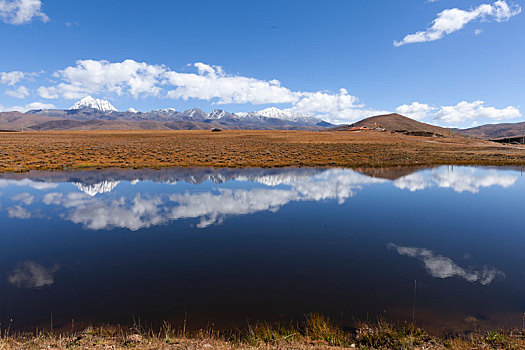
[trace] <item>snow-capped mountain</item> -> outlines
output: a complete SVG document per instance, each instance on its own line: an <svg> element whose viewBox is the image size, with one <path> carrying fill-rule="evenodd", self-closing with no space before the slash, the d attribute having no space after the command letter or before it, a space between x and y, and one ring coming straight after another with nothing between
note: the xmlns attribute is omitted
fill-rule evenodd
<svg viewBox="0 0 525 350"><path fill-rule="evenodd" d="M87 96L82 99L76 102L70 109L71 110L76 110L84 108L92 108L101 111L117 111L117 110L110 102L106 100L96 99L90 96Z"/></svg>
<svg viewBox="0 0 525 350"><path fill-rule="evenodd" d="M321 120L319 119L305 114L294 112L290 110L283 110L275 107L271 107L259 111L239 113L235 114L239 116L245 118L268 118L277 119L285 121L293 122L297 123L314 124L321 122Z"/></svg>
<svg viewBox="0 0 525 350"><path fill-rule="evenodd" d="M198 108L194 108L183 111L182 112L178 111L174 108L167 108L161 109L151 111L152 114L159 115L163 115L168 116L174 119L183 120L198 121L202 121L208 119L208 113L204 112Z"/></svg>
<svg viewBox="0 0 525 350"><path fill-rule="evenodd" d="M236 115L220 109L216 109L209 113L208 118L211 119L216 119L235 118L239 116L236 116Z"/></svg>
<svg viewBox="0 0 525 350"><path fill-rule="evenodd" d="M129 108L128 108L127 112L132 113L137 113L139 112L135 109L131 107Z"/></svg>

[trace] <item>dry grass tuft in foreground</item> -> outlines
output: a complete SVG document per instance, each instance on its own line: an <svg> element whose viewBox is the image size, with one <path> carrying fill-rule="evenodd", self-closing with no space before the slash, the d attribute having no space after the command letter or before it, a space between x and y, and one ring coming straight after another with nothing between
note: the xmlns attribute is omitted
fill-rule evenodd
<svg viewBox="0 0 525 350"><path fill-rule="evenodd" d="M462 137L452 138L423 137L372 131L360 132L255 131L231 130L217 133L201 131L92 131L0 133L0 172L19 172L31 170L53 170L91 168L149 168L172 167L375 167L472 164L479 165L525 165L525 147L504 145Z"/></svg>
<svg viewBox="0 0 525 350"><path fill-rule="evenodd" d="M210 329L188 334L182 330L175 331L166 323L159 331L147 330L137 326L127 329L109 326L90 328L76 334L58 334L39 332L35 334L2 334L0 338L0 349L125 349L354 349L489 349L525 349L525 331L490 332L451 337L439 337L430 335L420 328L409 324L399 327L380 321L374 324L362 324L356 329L350 332L346 332L330 323L329 319L317 314L309 314L301 324L284 326L264 324L258 324L243 331L221 332Z"/></svg>

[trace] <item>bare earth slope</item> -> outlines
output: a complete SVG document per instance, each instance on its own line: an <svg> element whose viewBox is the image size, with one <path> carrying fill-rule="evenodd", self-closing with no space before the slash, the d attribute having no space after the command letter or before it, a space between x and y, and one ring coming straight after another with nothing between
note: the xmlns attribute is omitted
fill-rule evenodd
<svg viewBox="0 0 525 350"><path fill-rule="evenodd" d="M61 120L60 118L51 117L45 116L33 115L29 115L18 112L4 112L0 114L0 130L8 130L19 131L23 128L27 130L36 125L47 122Z"/></svg>
<svg viewBox="0 0 525 350"><path fill-rule="evenodd" d="M180 121L174 122L162 122L149 120L139 121L96 120L88 120L84 121L80 120L54 120L32 126L30 130L37 131L63 131L86 130L206 130L215 127L219 127L219 125L199 122Z"/></svg>
<svg viewBox="0 0 525 350"><path fill-rule="evenodd" d="M395 113L393 114L381 115L367 118L350 125L337 127L329 130L339 131L343 131L353 127L360 127L362 126L370 128L382 128L389 131L413 132L411 133L423 132L432 133L444 136L448 136L450 134L450 130L445 128L440 127L420 122L410 118Z"/></svg>
<svg viewBox="0 0 525 350"><path fill-rule="evenodd" d="M437 165L444 164L512 165L525 165L525 147L506 145L466 138L444 138L409 136L397 133L371 131L360 133L289 131L265 131L229 130L216 133L209 131L84 131L8 133L0 133L0 171L17 171L74 168L148 167L153 168L173 166L190 167L274 167L297 166L380 167Z"/></svg>

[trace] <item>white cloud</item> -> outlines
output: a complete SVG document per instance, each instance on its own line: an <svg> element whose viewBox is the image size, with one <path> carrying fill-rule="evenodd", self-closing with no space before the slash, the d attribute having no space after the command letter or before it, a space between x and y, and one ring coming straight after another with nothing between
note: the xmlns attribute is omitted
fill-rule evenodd
<svg viewBox="0 0 525 350"><path fill-rule="evenodd" d="M320 118L327 120L333 123L341 123L350 122L376 115L385 114L389 112L368 109L363 105L358 103L359 101L357 97L350 95L346 89L340 89L338 94L323 92L306 92L300 93L301 97L294 105L291 109L292 111L310 115L315 115Z"/></svg>
<svg viewBox="0 0 525 350"><path fill-rule="evenodd" d="M490 4L482 4L475 8L466 11L455 8L451 9L447 9L438 14L431 27L424 31L420 31L414 34L406 35L402 41L394 41L394 45L397 47L408 44L427 42L442 39L444 36L460 30L468 23L478 19L487 21L492 19L498 22L508 21L512 17L521 13L521 8L518 4L510 5L504 0L500 0Z"/></svg>
<svg viewBox="0 0 525 350"><path fill-rule="evenodd" d="M419 259L423 262L428 273L433 277L443 279L453 277L455 276L460 277L471 283L477 282L483 285L490 285L497 277L504 278L505 274L493 267L485 266L480 270L471 270L459 266L451 259L442 255L438 255L427 249L422 248L398 246L398 245L391 243L387 245L388 249L392 249L397 251L401 255Z"/></svg>
<svg viewBox="0 0 525 350"><path fill-rule="evenodd" d="M5 23L17 25L28 23L34 18L40 18L44 22L49 21L49 17L44 13L41 10L42 5L41 0L0 0L0 19Z"/></svg>
<svg viewBox="0 0 525 350"><path fill-rule="evenodd" d="M522 115L518 107L510 106L500 109L493 107L485 107L484 102L479 100L472 102L463 101L453 106L446 106L436 107L414 101L411 105L402 105L396 108L396 112L398 113L417 120L424 120L433 121L439 124L449 126L469 126L472 122L479 121L509 120L513 119L520 118Z"/></svg>
<svg viewBox="0 0 525 350"><path fill-rule="evenodd" d="M217 103L222 104L242 104L246 103L257 104L282 103L292 103L299 100L300 93L293 92L282 86L278 80L265 81L247 77L227 75L220 66L210 66L199 62L193 65L198 69L198 74L186 73L180 73L172 71L166 72L166 77L170 85L176 86L176 89L168 91L168 97L179 99L180 98L184 99L195 98L205 100L217 99Z"/></svg>
<svg viewBox="0 0 525 350"><path fill-rule="evenodd" d="M12 274L8 278L8 282L18 287L29 288L42 288L54 284L54 273L59 270L60 266L56 264L49 268L47 268L41 265L31 261L26 261L17 265Z"/></svg>
<svg viewBox="0 0 525 350"><path fill-rule="evenodd" d="M30 110L48 109L52 109L56 108L55 105L47 103L36 102L32 102L27 104L23 106L19 106L5 107L0 104L0 112L3 112L16 111L24 113Z"/></svg>
<svg viewBox="0 0 525 350"><path fill-rule="evenodd" d="M427 118L432 115L432 112L437 108L432 107L427 104L422 104L418 102L414 102L409 105L402 105L396 108L396 112L403 115L416 120L422 120Z"/></svg>
<svg viewBox="0 0 525 350"><path fill-rule="evenodd" d="M87 95L103 92L109 92L121 95L128 93L137 98L142 95L158 96L160 90L159 85L163 85L165 82L164 74L166 73L166 68L158 65L151 65L144 63L140 63L133 60L126 60L122 62L112 63L103 60L99 61L91 60L80 60L76 62L76 66L70 66L54 73L55 77L64 81L55 86L47 87L42 86L38 90L41 97L52 99L62 97L68 99L76 99L84 97Z"/></svg>
<svg viewBox="0 0 525 350"><path fill-rule="evenodd" d="M26 73L19 71L12 71L10 72L0 72L0 83L2 84L6 84L10 86L14 86L15 85L22 80L27 76L27 73Z"/></svg>
<svg viewBox="0 0 525 350"><path fill-rule="evenodd" d="M494 107L484 107L484 101L477 101L471 102L463 101L454 106L445 106L441 107L434 117L435 121L440 121L449 124L459 124L478 119L488 119L495 120L514 119L523 116L517 107L509 106L502 109L498 109Z"/></svg>
<svg viewBox="0 0 525 350"><path fill-rule="evenodd" d="M28 90L25 86L19 86L17 89L13 90L9 90L5 91L5 94L15 98L19 98L21 99L26 97L30 94Z"/></svg>

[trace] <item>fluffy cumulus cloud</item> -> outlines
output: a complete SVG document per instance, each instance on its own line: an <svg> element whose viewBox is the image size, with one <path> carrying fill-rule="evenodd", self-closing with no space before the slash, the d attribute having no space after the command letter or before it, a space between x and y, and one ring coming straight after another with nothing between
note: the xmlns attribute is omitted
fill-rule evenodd
<svg viewBox="0 0 525 350"><path fill-rule="evenodd" d="M483 101L477 101L471 102L463 101L454 106L447 106L441 107L434 117L435 120L451 125L467 122L478 119L500 120L509 119L513 119L521 117L522 115L520 111L517 107L509 106L502 109L498 109L493 107L485 107Z"/></svg>
<svg viewBox="0 0 525 350"><path fill-rule="evenodd" d="M412 118L416 120L423 120L428 118L436 109L435 107L432 107L427 104L423 104L418 102L414 102L409 105L405 104L400 106L396 108L396 112L405 116Z"/></svg>
<svg viewBox="0 0 525 350"><path fill-rule="evenodd" d="M42 11L42 5L41 0L0 0L0 19L4 22L9 24L18 25L31 22L34 18L38 18L44 22L49 21L49 17Z"/></svg>
<svg viewBox="0 0 525 350"><path fill-rule="evenodd" d="M282 86L278 80L272 80L266 81L248 77L229 75L225 73L221 67L207 65L203 63L194 63L199 73L180 73L172 71L166 72L167 81L170 86L177 87L168 92L168 97L187 99L194 98L204 100L209 100L216 99L218 104L242 104L246 103L257 104L282 103L293 103L299 100L301 93L293 92Z"/></svg>
<svg viewBox="0 0 525 350"><path fill-rule="evenodd" d="M11 90L4 91L6 92L4 93L12 97L22 99L30 95L29 90L24 86L19 86L18 88Z"/></svg>
<svg viewBox="0 0 525 350"><path fill-rule="evenodd" d="M112 63L103 60L99 61L91 60L78 60L75 66L68 67L53 74L55 78L59 78L62 82L55 86L46 87L44 86L40 87L38 91L41 97L46 98L57 98L62 97L68 99L75 99L84 97L87 95L102 92L109 92L121 95L128 93L137 98L141 95L145 95L158 96L160 90L159 85L165 84L165 79L166 67L137 62L133 60L126 60L122 62Z"/></svg>
<svg viewBox="0 0 525 350"><path fill-rule="evenodd" d="M342 123L357 120L376 115L389 113L385 111L376 110L365 108L364 104L360 104L358 98L349 94L347 90L342 88L337 94L329 93L325 92L301 93L301 97L294 105L291 109L292 111L308 115L314 115L320 118L336 123Z"/></svg>
<svg viewBox="0 0 525 350"><path fill-rule="evenodd" d="M13 86L24 79L28 76L28 73L23 72L19 71L13 71L9 72L0 72L0 82L1 84L5 84L11 86Z"/></svg>
<svg viewBox="0 0 525 350"><path fill-rule="evenodd" d="M444 36L460 30L470 22L477 20L483 20L487 21L492 20L499 22L507 21L512 17L518 15L521 11L521 7L516 4L510 4L503 0L499 0L491 4L482 4L470 10L462 10L457 8L447 9L439 13L428 30L420 31L413 34L406 35L401 41L394 41L394 45L397 47L408 44L427 42L442 39Z"/></svg>
<svg viewBox="0 0 525 350"><path fill-rule="evenodd" d="M496 121L516 119L521 117L522 115L518 107L512 106L508 106L504 108L486 107L484 102L479 100L472 102L462 101L455 105L449 106L434 107L427 104L416 102L409 105L402 105L396 108L396 112L411 118L435 123L446 126L467 126L477 121Z"/></svg>
<svg viewBox="0 0 525 350"><path fill-rule="evenodd" d="M48 109L52 109L56 108L54 104L48 103L37 102L33 102L25 105L19 106L15 106L7 107L0 104L0 112L8 112L15 111L24 113L30 110Z"/></svg>
<svg viewBox="0 0 525 350"><path fill-rule="evenodd" d="M436 254L430 250L423 248L401 246L391 243L386 246L390 249L397 251L398 254L409 257L415 258L422 261L427 272L433 277L443 279L453 277L459 277L471 283L477 282L483 285L489 285L497 278L504 278L505 274L493 267L485 266L478 270L471 269L462 267L458 265L450 258Z"/></svg>

